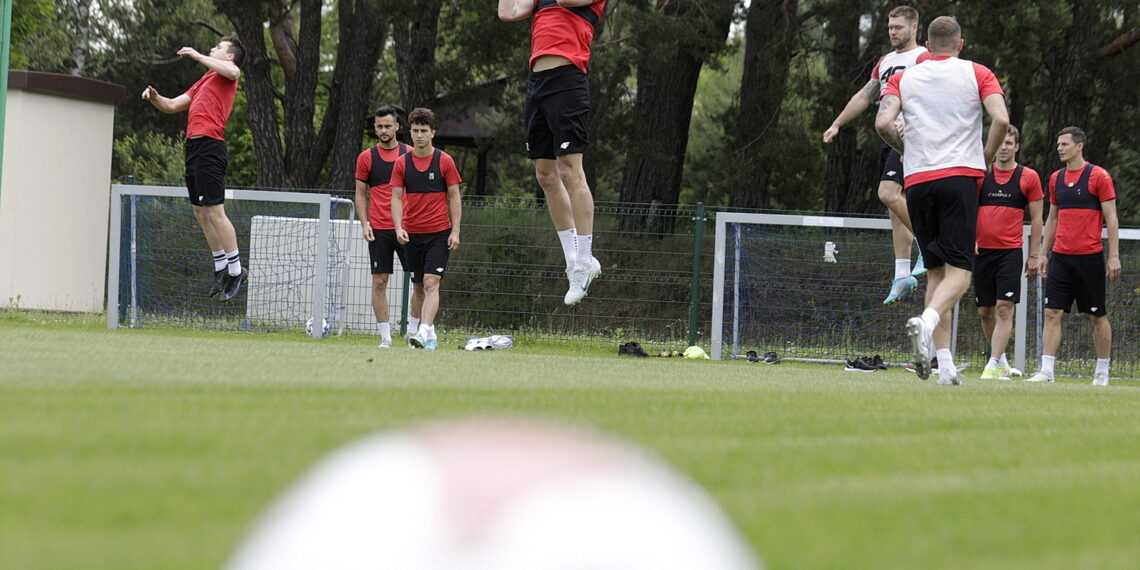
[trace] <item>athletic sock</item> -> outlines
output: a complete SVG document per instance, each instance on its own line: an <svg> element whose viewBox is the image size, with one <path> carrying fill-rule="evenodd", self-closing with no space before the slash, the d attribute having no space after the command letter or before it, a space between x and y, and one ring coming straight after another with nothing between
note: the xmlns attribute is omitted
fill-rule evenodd
<svg viewBox="0 0 1140 570"><path fill-rule="evenodd" d="M956 369L953 361L953 357L950 349L936 349L936 357L938 361L939 369L947 369L954 370Z"/></svg>
<svg viewBox="0 0 1140 570"><path fill-rule="evenodd" d="M1109 370L1110 362L1110 358L1102 359L1098 358L1096 361L1095 373L1099 374L1100 373L1108 374Z"/></svg>
<svg viewBox="0 0 1140 570"><path fill-rule="evenodd" d="M426 340L431 337L429 335L433 328L433 327L429 325L421 323L418 328L418 335L422 338Z"/></svg>
<svg viewBox="0 0 1140 570"><path fill-rule="evenodd" d="M897 279L904 278L911 275L911 264L910 259L896 258L895 261L895 269L894 278Z"/></svg>
<svg viewBox="0 0 1140 570"><path fill-rule="evenodd" d="M1010 366L1005 352L1003 352L998 360L998 365L1005 368L1009 368Z"/></svg>
<svg viewBox="0 0 1140 570"><path fill-rule="evenodd" d="M425 335L425 339L437 339L434 325L426 325L427 329L427 334Z"/></svg>
<svg viewBox="0 0 1140 570"><path fill-rule="evenodd" d="M1042 355L1041 362L1041 373L1051 377L1054 375L1054 371L1055 355Z"/></svg>
<svg viewBox="0 0 1140 570"><path fill-rule="evenodd" d="M420 319L417 317L409 316L407 323L407 331L414 333L419 329Z"/></svg>
<svg viewBox="0 0 1140 570"><path fill-rule="evenodd" d="M378 330L379 334L384 340L391 341L390 326L390 322L383 322L378 324Z"/></svg>
<svg viewBox="0 0 1140 570"><path fill-rule="evenodd" d="M932 331L937 328L940 322L940 314L932 308L928 307L924 309L921 317L925 323L930 329Z"/></svg>
<svg viewBox="0 0 1140 570"><path fill-rule="evenodd" d="M1001 365L998 359L994 357L991 357L986 364L985 368L997 368L1001 366Z"/></svg>
<svg viewBox="0 0 1140 570"><path fill-rule="evenodd" d="M578 267L588 267L591 265L592 249L592 235L577 234L575 239L577 254L577 260L576 262Z"/></svg>
<svg viewBox="0 0 1140 570"><path fill-rule="evenodd" d="M212 252L214 264L214 271L216 272L227 268L227 262L226 255L224 250L218 250Z"/></svg>
<svg viewBox="0 0 1140 570"><path fill-rule="evenodd" d="M574 227L569 229L557 232L565 258L567 269L573 268L576 262L576 231Z"/></svg>
<svg viewBox="0 0 1140 570"><path fill-rule="evenodd" d="M240 263L239 250L235 248L232 252L225 252L226 260L227 260L228 272L230 276L236 276L240 274L242 269Z"/></svg>

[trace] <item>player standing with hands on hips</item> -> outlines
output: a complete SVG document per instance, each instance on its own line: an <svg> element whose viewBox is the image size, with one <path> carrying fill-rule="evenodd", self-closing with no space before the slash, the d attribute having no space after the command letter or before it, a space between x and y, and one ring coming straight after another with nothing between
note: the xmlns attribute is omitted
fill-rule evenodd
<svg viewBox="0 0 1140 570"><path fill-rule="evenodd" d="M505 21L517 21L533 16L531 27L530 73L524 113L527 155L534 161L537 180L543 190L565 257L569 288L563 299L566 305L574 305L586 296L590 283L601 274L601 264L592 254L594 202L583 168L583 152L589 148L587 128L590 100L587 70L595 27L604 10L605 0L498 0L498 17Z"/></svg>
<svg viewBox="0 0 1140 570"><path fill-rule="evenodd" d="M961 385L951 352L950 312L969 287L974 264L979 187L983 178L1005 137L1009 122L1003 91L993 72L984 66L957 57L964 45L960 26L954 18L945 16L934 19L928 29L928 46L933 58L890 79L876 118L876 128L882 138L902 155L906 170L904 181L908 213L929 270L924 313L908 320L905 329L911 342L916 373L924 380L931 374L930 358L938 356L940 385ZM983 147L983 113L988 113L993 121ZM905 139L898 131L894 122L902 113Z"/></svg>
<svg viewBox="0 0 1140 570"><path fill-rule="evenodd" d="M141 96L165 114L188 111L185 146L185 178L195 217L212 251L214 263L214 277L208 296L220 294L223 301L228 301L235 297L249 272L240 263L236 232L224 209L225 173L228 161L224 132L237 90L244 50L234 36L223 37L205 56L189 46L181 48L176 55L190 58L206 67L206 73L184 93L172 99L160 95L154 87L148 85Z"/></svg>

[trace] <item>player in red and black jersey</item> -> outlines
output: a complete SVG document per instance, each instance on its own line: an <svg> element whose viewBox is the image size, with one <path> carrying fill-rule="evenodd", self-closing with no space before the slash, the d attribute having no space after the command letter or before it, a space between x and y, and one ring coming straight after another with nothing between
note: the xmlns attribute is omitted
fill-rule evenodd
<svg viewBox="0 0 1140 570"><path fill-rule="evenodd" d="M447 265L450 252L459 248L462 207L459 185L462 181L451 156L433 146L435 115L430 109L416 108L408 116L413 148L394 163L391 178L391 211L397 240L405 246L411 280L422 300L420 329L408 341L413 347L434 350L438 347L434 322L440 303L439 284Z"/></svg>
<svg viewBox="0 0 1140 570"><path fill-rule="evenodd" d="M1008 379L1011 371L1005 352L1012 329L1015 303L1020 302L1022 273L1028 278L1037 274L1038 247L1041 239L1043 208L1043 191L1037 171L1016 162L1016 154L1020 147L1020 132L1015 126L1010 125L992 168L984 177L978 199L976 242L978 251L973 274L976 307L981 318L983 333L989 342L991 356L981 375L982 379ZM1027 258L1023 261L1023 223L1027 209L1030 215L1031 227Z"/></svg>
<svg viewBox="0 0 1140 570"><path fill-rule="evenodd" d="M205 55L190 47L182 47L176 55L190 58L206 67L207 71L188 91L174 98L164 97L148 84L141 97L166 114L188 111L185 147L185 175L189 198L196 218L212 251L214 262L214 276L208 296L220 295L224 302L236 296L248 274L247 270L241 267L236 232L224 209L225 172L228 162L224 132L237 90L244 50L235 36L226 36Z"/></svg>
<svg viewBox="0 0 1140 570"><path fill-rule="evenodd" d="M391 348L391 341L387 287L389 279L394 270L393 254L398 256L404 271L409 271L404 248L397 240L391 214L391 192L390 179L395 162L411 148L407 145L398 141L397 136L400 126L395 109L386 105L377 109L373 118L373 126L380 142L360 153L356 162L355 204L360 216L363 235L368 244L372 279L372 304L378 325L378 332L381 337L379 348ZM422 300L414 291L409 310L411 316L408 322L409 331L413 332L419 326L419 313Z"/></svg>
<svg viewBox="0 0 1140 570"><path fill-rule="evenodd" d="M1046 278L1045 321L1043 329L1043 353L1040 371L1027 381L1052 381L1056 356L1061 337L1061 321L1064 313L1070 311L1075 300L1079 311L1088 314L1093 324L1093 336L1097 359L1093 380L1093 385L1107 385L1111 352L1112 332L1106 309L1106 278L1116 279L1122 270L1119 252L1119 227L1115 202L1116 194L1112 178L1104 168L1088 163L1082 154L1087 139L1083 130L1077 127L1066 127L1059 132L1056 150L1065 167L1052 174L1049 184L1051 206L1045 229L1044 250L1052 252L1047 264L1044 259L1039 260L1039 273ZM1106 259L1101 238L1101 228L1107 228L1108 254Z"/></svg>
<svg viewBox="0 0 1140 570"><path fill-rule="evenodd" d="M584 297L592 280L601 274L601 265L592 254L594 203L582 166L582 153L588 149L587 122L590 104L587 70L595 27L604 10L605 0L499 0L498 15L504 21L522 20L532 16L531 35L530 73L525 109L527 156L534 160L537 179L543 190L565 257L569 287L564 299L565 304L574 305Z"/></svg>

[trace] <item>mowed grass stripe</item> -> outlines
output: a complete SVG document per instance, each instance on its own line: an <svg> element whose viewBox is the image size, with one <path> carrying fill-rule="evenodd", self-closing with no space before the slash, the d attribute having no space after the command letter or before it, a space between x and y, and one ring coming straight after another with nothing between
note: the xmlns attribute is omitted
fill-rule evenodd
<svg viewBox="0 0 1140 570"><path fill-rule="evenodd" d="M968 375L963 389L937 387L899 369L871 374L843 373L839 367L623 358L570 344L484 354L456 351L457 338L435 354L399 348L381 354L365 336L312 341L297 335L255 335L156 331L105 331L96 323L0 321L0 542L0 568L214 568L224 560L250 522L276 494L329 450L362 435L434 418L484 414L535 416L599 429L648 448L707 487L772 568L1131 568L1140 555L1132 532L1140 506L1138 387L1127 382L1097 390L1077 381L1043 385L981 381Z"/></svg>

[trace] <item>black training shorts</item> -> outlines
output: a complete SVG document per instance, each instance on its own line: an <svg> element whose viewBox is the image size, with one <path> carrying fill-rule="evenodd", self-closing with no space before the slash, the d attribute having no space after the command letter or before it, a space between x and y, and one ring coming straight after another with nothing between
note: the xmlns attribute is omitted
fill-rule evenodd
<svg viewBox="0 0 1140 570"><path fill-rule="evenodd" d="M590 95L587 75L572 64L530 73L524 112L526 134L527 156L531 159L553 159L561 155L581 153L589 148L587 125L590 106Z"/></svg>
<svg viewBox="0 0 1140 570"><path fill-rule="evenodd" d="M368 246L371 270L371 274L392 274L394 270L393 254L399 257L403 270L408 271L409 269L404 246L398 243L393 229L382 230L373 228L374 241L368 242Z"/></svg>
<svg viewBox="0 0 1140 570"><path fill-rule="evenodd" d="M452 229L447 229L439 232L423 234L409 234L409 241L405 246L408 265L408 269L412 275L410 280L414 283L422 283L425 274L433 274L442 277L447 265L450 253L447 242Z"/></svg>
<svg viewBox="0 0 1140 570"><path fill-rule="evenodd" d="M973 271L978 203L979 178L964 176L952 176L912 185L906 188L907 206L914 232L924 257L926 267L931 269L947 265Z"/></svg>
<svg viewBox="0 0 1140 570"><path fill-rule="evenodd" d="M1015 304L1020 302L1023 260L1021 248L1012 249L980 249L975 261L973 277L976 307L994 307L997 301L1008 301Z"/></svg>
<svg viewBox="0 0 1140 570"><path fill-rule="evenodd" d="M1071 313L1073 301L1077 303L1078 311L1099 317L1107 315L1106 302L1106 274L1103 252L1081 255L1070 255L1053 252L1050 257L1046 282L1044 307L1048 309L1060 309Z"/></svg>
<svg viewBox="0 0 1140 570"><path fill-rule="evenodd" d="M903 186L904 178L903 167L901 155L890 146L883 145L880 158L880 168L881 174L880 181L891 181Z"/></svg>
<svg viewBox="0 0 1140 570"><path fill-rule="evenodd" d="M185 177L190 203L196 206L220 205L224 203L225 181L225 174L228 163L228 154L225 141L202 136L185 140Z"/></svg>

